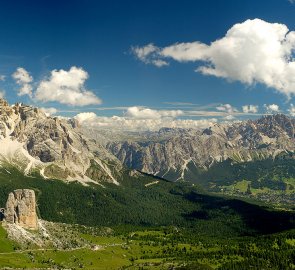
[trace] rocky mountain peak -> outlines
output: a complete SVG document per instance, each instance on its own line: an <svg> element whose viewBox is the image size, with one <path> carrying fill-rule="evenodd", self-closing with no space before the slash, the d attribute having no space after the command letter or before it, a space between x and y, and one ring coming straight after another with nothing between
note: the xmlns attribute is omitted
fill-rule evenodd
<svg viewBox="0 0 295 270"><path fill-rule="evenodd" d="M77 123L60 118L47 116L41 109L20 103L10 106L5 100L1 99L0 102L0 163L4 161L9 163L28 174L33 171L38 172L44 177L63 179L69 181L79 181L83 183L90 182L112 182L118 184L113 175L113 171L118 172L121 168L120 162L102 146L94 140L90 140L76 129ZM112 162L112 169L108 168L107 162Z"/></svg>
<svg viewBox="0 0 295 270"><path fill-rule="evenodd" d="M0 116L1 118L9 116L13 114L13 109L11 108L6 100L2 98L0 98Z"/></svg>
<svg viewBox="0 0 295 270"><path fill-rule="evenodd" d="M0 107L5 107L9 106L8 102L4 99L2 98L0 98Z"/></svg>
<svg viewBox="0 0 295 270"><path fill-rule="evenodd" d="M274 137L281 133L287 133L288 136L293 137L294 137L295 127L295 123L294 119L290 118L287 116L283 114L276 114L274 115L268 115L264 116L256 121L255 122L258 128L262 131L269 135L270 137Z"/></svg>

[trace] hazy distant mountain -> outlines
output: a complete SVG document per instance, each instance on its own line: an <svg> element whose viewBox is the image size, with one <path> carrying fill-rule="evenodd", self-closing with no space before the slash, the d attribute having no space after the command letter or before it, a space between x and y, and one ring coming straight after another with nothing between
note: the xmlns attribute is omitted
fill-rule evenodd
<svg viewBox="0 0 295 270"><path fill-rule="evenodd" d="M173 181L184 179L192 179L201 171L207 170L213 165L226 160L230 160L235 163L274 158L281 153L295 150L295 141L294 137L295 127L295 120L282 114L264 116L257 120L251 120L230 124L218 124L204 130L168 129L164 129L149 135L150 141L146 135L138 139L131 137L127 140L108 142L107 149L125 164L129 167L145 172L160 176Z"/></svg>

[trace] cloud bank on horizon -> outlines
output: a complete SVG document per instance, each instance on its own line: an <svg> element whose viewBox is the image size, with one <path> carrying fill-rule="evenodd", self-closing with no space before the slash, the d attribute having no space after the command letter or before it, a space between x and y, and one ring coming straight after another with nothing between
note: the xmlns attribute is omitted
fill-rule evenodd
<svg viewBox="0 0 295 270"><path fill-rule="evenodd" d="M144 119L142 114L138 119L137 116L127 116L119 117L121 116L105 117L99 116L92 112L84 112L78 114L74 117L81 125L90 128L102 128L115 130L128 131L143 131L147 130L154 131L158 130L163 127L170 128L205 128L211 126L218 121L216 118L194 120L192 119L177 119L174 117L168 117L164 116L160 117L151 117L150 113L146 113L149 115ZM161 114L161 111L157 111L153 110L157 113ZM134 110L134 107L130 108Z"/></svg>
<svg viewBox="0 0 295 270"><path fill-rule="evenodd" d="M159 110L143 107L135 106L127 108L126 112L122 116L102 117L93 112L85 112L79 113L74 117L82 126L94 128L127 131L146 131L144 130L156 131L163 127L172 128L200 128L200 129L209 127L219 122L226 123L239 120L235 117L246 115L262 115L258 113L258 106L252 105L246 105L242 106L242 110L238 110L238 109L229 104L220 104L220 105L207 111L201 110L192 110L188 111L180 110ZM267 114L279 113L280 111L279 106L275 104L264 104L264 113ZM288 111L291 116L295 116L295 108L292 103ZM202 117L201 119L188 119L187 116ZM179 116L183 117L185 118L179 118Z"/></svg>
<svg viewBox="0 0 295 270"><path fill-rule="evenodd" d="M158 67L167 66L170 59L183 63L188 62L205 62L195 69L199 72L205 75L209 75L227 79L230 81L239 81L250 86L256 83L261 83L285 95L289 98L295 94L295 62L293 58L293 54L295 49L295 31L290 31L286 25L277 23L269 23L260 19L250 19L241 23L237 23L228 30L225 36L215 41L208 45L198 41L183 43L178 43L165 47L161 48L151 44L141 47L132 47L132 51L139 60L147 64L152 64Z"/></svg>

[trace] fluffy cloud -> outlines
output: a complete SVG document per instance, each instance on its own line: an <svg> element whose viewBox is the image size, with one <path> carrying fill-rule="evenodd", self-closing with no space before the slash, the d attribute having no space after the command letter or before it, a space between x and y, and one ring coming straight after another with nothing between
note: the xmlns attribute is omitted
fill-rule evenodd
<svg viewBox="0 0 295 270"><path fill-rule="evenodd" d="M163 60L160 59L156 59L152 61L153 64L158 67L168 66L169 64L169 63Z"/></svg>
<svg viewBox="0 0 295 270"><path fill-rule="evenodd" d="M157 58L158 51L159 53L159 48L155 46L152 43L142 47L132 47L131 49L133 53L137 56L137 58L146 63L150 63L150 60L149 60L152 55L155 55Z"/></svg>
<svg viewBox="0 0 295 270"><path fill-rule="evenodd" d="M59 111L57 109L52 107L48 108L41 107L43 108L39 108L47 115L45 116L50 116L55 114Z"/></svg>
<svg viewBox="0 0 295 270"><path fill-rule="evenodd" d="M145 46L141 47L132 47L131 50L138 59L147 64L152 64L158 67L160 67L170 65L165 60L161 59L160 60L158 56L160 53L160 49L151 43Z"/></svg>
<svg viewBox="0 0 295 270"><path fill-rule="evenodd" d="M280 111L279 106L276 104L268 104L270 105L264 104L264 106L266 110L267 113L276 113Z"/></svg>
<svg viewBox="0 0 295 270"><path fill-rule="evenodd" d="M294 117L295 115L295 106L292 104L290 104L290 106L288 110L289 114Z"/></svg>
<svg viewBox="0 0 295 270"><path fill-rule="evenodd" d="M85 82L89 77L87 72L81 68L73 66L68 71L62 70L53 70L48 78L40 81L37 88L33 94L33 89L32 85L33 79L31 75L24 68L20 67L12 74L12 76L18 85L21 86L18 92L18 96L28 95L38 101L47 102L58 102L63 104L81 106L89 105L94 104L101 104L101 100L92 92L86 89ZM0 78L1 81L1 75Z"/></svg>
<svg viewBox="0 0 295 270"><path fill-rule="evenodd" d="M95 113L91 112L82 112L84 113L80 113L75 116L75 118L79 123L92 122L96 120L97 119L97 115Z"/></svg>
<svg viewBox="0 0 295 270"><path fill-rule="evenodd" d="M154 131L158 130L163 127L174 128L205 128L211 126L218 121L214 118L208 119L195 120L187 119L159 118L157 119L136 119L124 117L115 116L111 117L102 117L98 116L94 113L78 113L74 118L82 125L89 127L97 128L101 128L124 131L145 131L147 130Z"/></svg>
<svg viewBox="0 0 295 270"><path fill-rule="evenodd" d="M0 90L0 98L4 98L5 94L5 91L4 90Z"/></svg>
<svg viewBox="0 0 295 270"><path fill-rule="evenodd" d="M242 111L245 113L257 113L258 111L259 106L253 105L246 105L242 106Z"/></svg>
<svg viewBox="0 0 295 270"><path fill-rule="evenodd" d="M235 116L231 115L228 115L223 118L223 119L227 121L232 121L236 119Z"/></svg>
<svg viewBox="0 0 295 270"><path fill-rule="evenodd" d="M165 117L170 117L175 118L175 117L183 115L183 111L179 110L155 110L147 108L138 107L134 106L135 107L129 107L126 112L125 115L127 117L138 119L159 119Z"/></svg>
<svg viewBox="0 0 295 270"><path fill-rule="evenodd" d="M5 75L0 75L0 81L5 81L6 77Z"/></svg>
<svg viewBox="0 0 295 270"><path fill-rule="evenodd" d="M211 47L206 45L199 42L193 42L189 43L179 43L163 48L160 53L162 57L168 57L180 62L196 61L203 60L209 60L208 49Z"/></svg>
<svg viewBox="0 0 295 270"><path fill-rule="evenodd" d="M31 84L33 80L32 76L30 75L28 71L21 67L19 67L12 75L13 78L20 87L19 91L18 89L18 94L19 96L28 95L31 97L32 97L32 92L33 88L32 88Z"/></svg>
<svg viewBox="0 0 295 270"><path fill-rule="evenodd" d="M101 100L92 92L86 89L84 84L88 78L88 74L85 70L72 66L69 71L62 70L55 70L51 71L50 77L40 82L35 93L36 100L44 102L54 101L59 103L71 105L76 106L83 106L93 104L101 104Z"/></svg>
<svg viewBox="0 0 295 270"><path fill-rule="evenodd" d="M250 85L258 82L275 89L289 97L295 93L295 62L293 59L293 54L295 47L295 32L288 29L286 25L277 23L269 23L260 19L246 20L245 22L236 24L228 30L224 37L213 42L209 45L200 42L178 43L162 48L157 47L151 44L141 48L137 47L133 51L140 60L146 63L154 64L155 60L173 59L180 62L195 61L202 61L206 63L197 68L196 71L206 75L210 75L238 81Z"/></svg>
<svg viewBox="0 0 295 270"><path fill-rule="evenodd" d="M229 104L223 104L221 105L216 107L217 110L220 111L228 113L231 113L238 112L238 110L236 108Z"/></svg>

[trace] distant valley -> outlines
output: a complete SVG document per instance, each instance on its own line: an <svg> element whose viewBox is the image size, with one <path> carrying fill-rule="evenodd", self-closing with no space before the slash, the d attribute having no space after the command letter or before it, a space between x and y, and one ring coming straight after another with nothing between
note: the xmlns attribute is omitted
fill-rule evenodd
<svg viewBox="0 0 295 270"><path fill-rule="evenodd" d="M83 130L88 136L96 138L106 145L107 149L122 162L125 166L164 178L170 181L188 181L201 185L207 190L235 195L249 195L263 200L291 204L294 199L295 176L294 167L295 163L293 155L295 148L294 134L295 130L295 120L282 114L267 115L259 119L239 122L231 124L219 124L203 130L183 129L173 129L163 128L157 132L124 133L120 136L106 136L106 130ZM267 193L275 191L276 200L271 199ZM246 194L248 183L250 188ZM116 138L111 140L106 138Z"/></svg>

